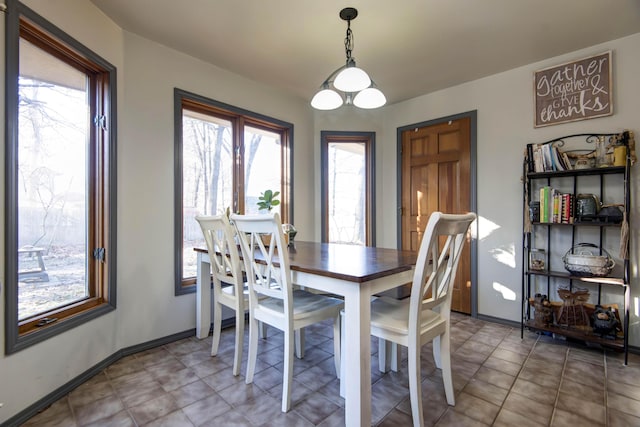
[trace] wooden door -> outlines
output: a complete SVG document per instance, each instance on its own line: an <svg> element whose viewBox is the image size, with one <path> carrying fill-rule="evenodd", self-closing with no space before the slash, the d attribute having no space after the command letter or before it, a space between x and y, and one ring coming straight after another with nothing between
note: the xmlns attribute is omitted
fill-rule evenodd
<svg viewBox="0 0 640 427"><path fill-rule="evenodd" d="M464 213L470 211L470 154L471 150L470 129L470 117L439 123L402 132L401 155L401 203L401 232L402 249L417 251L430 214L435 211L441 211L445 213ZM452 298L452 310L471 314L471 276L470 245L467 244L462 252Z"/></svg>

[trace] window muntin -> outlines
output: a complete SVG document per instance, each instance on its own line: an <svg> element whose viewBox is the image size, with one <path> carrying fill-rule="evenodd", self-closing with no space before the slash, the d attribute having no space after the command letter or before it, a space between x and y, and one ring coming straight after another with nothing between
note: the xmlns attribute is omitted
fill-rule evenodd
<svg viewBox="0 0 640 427"><path fill-rule="evenodd" d="M115 115L116 70L112 65L19 2L9 2L6 17L6 86L5 205L6 209L5 268L5 353L10 354L58 334L115 309L115 218L116 176L110 172L116 168L115 147L116 124Z"/></svg>
<svg viewBox="0 0 640 427"><path fill-rule="evenodd" d="M366 245L375 245L373 203L374 198L373 183L373 134L368 133L348 132L344 133L334 132L322 132L322 210L323 214L322 229L323 241L335 243Z"/></svg>
<svg viewBox="0 0 640 427"><path fill-rule="evenodd" d="M206 247L199 226L195 220L196 215L215 215L227 212L258 213L257 202L261 193L268 189L280 192L281 205L277 207L284 223L291 219L290 186L290 141L293 125L243 110L176 89L175 93L176 123L176 182L176 218L183 218L175 232L175 241L182 244L176 248L176 294L194 291L195 278L197 271L197 255L193 249L197 247Z"/></svg>

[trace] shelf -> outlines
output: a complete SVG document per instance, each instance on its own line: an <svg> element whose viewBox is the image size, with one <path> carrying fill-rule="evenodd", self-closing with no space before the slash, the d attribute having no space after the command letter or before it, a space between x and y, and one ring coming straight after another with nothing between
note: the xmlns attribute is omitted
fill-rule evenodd
<svg viewBox="0 0 640 427"><path fill-rule="evenodd" d="M580 221L582 222L566 223L540 222L533 222L530 224L537 226L555 226L574 227L578 226L583 227L587 226L602 227L620 227L622 223L606 222L584 221Z"/></svg>
<svg viewBox="0 0 640 427"><path fill-rule="evenodd" d="M628 361L629 311L631 262L628 258L623 260L622 270L617 270L614 276L604 277L584 276L564 270L558 259L548 254L557 254L563 246L574 245L584 233L595 247L603 248L603 240L616 239L626 238L621 233L619 238L614 235L621 232L624 215L630 218L631 194L631 157L627 156L626 165L561 171L531 172L529 168L540 157L532 150L538 146L547 146L561 140L560 147L566 139L577 143L583 136L586 143L605 142L608 137L608 142L627 145L631 136L627 131L620 134L583 134L569 135L539 144L528 144L523 167L523 200L526 214L531 214L532 202L547 196L547 191L537 191L547 187L555 188L565 203L558 206L566 218L566 193L574 196L568 199L574 204L574 223L534 222L523 219L522 308L521 337L527 328L577 340L595 343L624 351L625 365ZM555 324L544 326L534 323L535 307L531 308L532 298L541 285L547 289L545 293L550 294L566 286L578 288L584 287L590 290L589 298L600 303L604 293L614 295L621 294L623 303L619 315L624 319L617 337L600 337L589 326L567 326ZM608 215L583 215L577 203L578 195L592 193L600 200L609 195L612 188L617 192L615 198L622 208L622 216L613 211ZM558 271L528 269L532 247L544 251L545 267L556 267ZM552 207L552 195L556 192L549 192L549 200L545 199L547 210ZM555 307L561 301L557 299L548 301ZM558 322L557 316L562 316L554 311L554 322ZM626 243L630 244L628 233ZM606 294L604 300L610 299Z"/></svg>
<svg viewBox="0 0 640 427"><path fill-rule="evenodd" d="M576 169L565 171L530 172L527 173L527 177L530 179L551 178L558 177L568 177L583 176L596 175L619 174L625 174L625 166L608 167L584 169Z"/></svg>
<svg viewBox="0 0 640 427"><path fill-rule="evenodd" d="M564 279L569 280L579 281L591 283L620 286L628 286L628 284L625 284L623 278L611 277L596 277L574 276L568 273L559 271L550 271L544 270L542 271L530 270L525 273L529 275L551 277L555 277Z"/></svg>
<svg viewBox="0 0 640 427"><path fill-rule="evenodd" d="M555 325L541 326L536 325L533 320L525 320L524 324L528 329L547 332L578 340L591 342L623 351L625 348L624 337L619 335L617 338L606 337L602 337L590 331L586 330L568 327L563 327Z"/></svg>

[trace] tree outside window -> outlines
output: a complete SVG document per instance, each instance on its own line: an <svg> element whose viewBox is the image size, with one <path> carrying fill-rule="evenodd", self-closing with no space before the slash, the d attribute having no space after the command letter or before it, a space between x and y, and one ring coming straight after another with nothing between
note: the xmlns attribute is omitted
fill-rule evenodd
<svg viewBox="0 0 640 427"><path fill-rule="evenodd" d="M290 141L292 125L237 109L176 89L175 93L177 114L175 119L179 129L176 134L177 144L176 156L181 159L180 170L176 172L176 188L181 196L176 198L176 218L182 218L180 226L176 230L176 241L182 243L176 254L176 294L192 291L197 269L197 255L193 248L206 246L195 217L199 215L218 215L230 212L258 213L258 197L267 189L275 189L285 195L280 213L285 221L290 217L289 189Z"/></svg>

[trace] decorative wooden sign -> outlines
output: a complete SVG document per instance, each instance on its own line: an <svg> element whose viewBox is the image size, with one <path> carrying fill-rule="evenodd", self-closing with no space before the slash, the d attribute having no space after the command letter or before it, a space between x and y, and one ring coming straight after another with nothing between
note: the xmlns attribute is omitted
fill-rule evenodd
<svg viewBox="0 0 640 427"><path fill-rule="evenodd" d="M612 98L612 71L611 50L602 54L570 62L540 70L535 72L534 81L535 107L535 127L539 127L611 115L613 111Z"/></svg>

